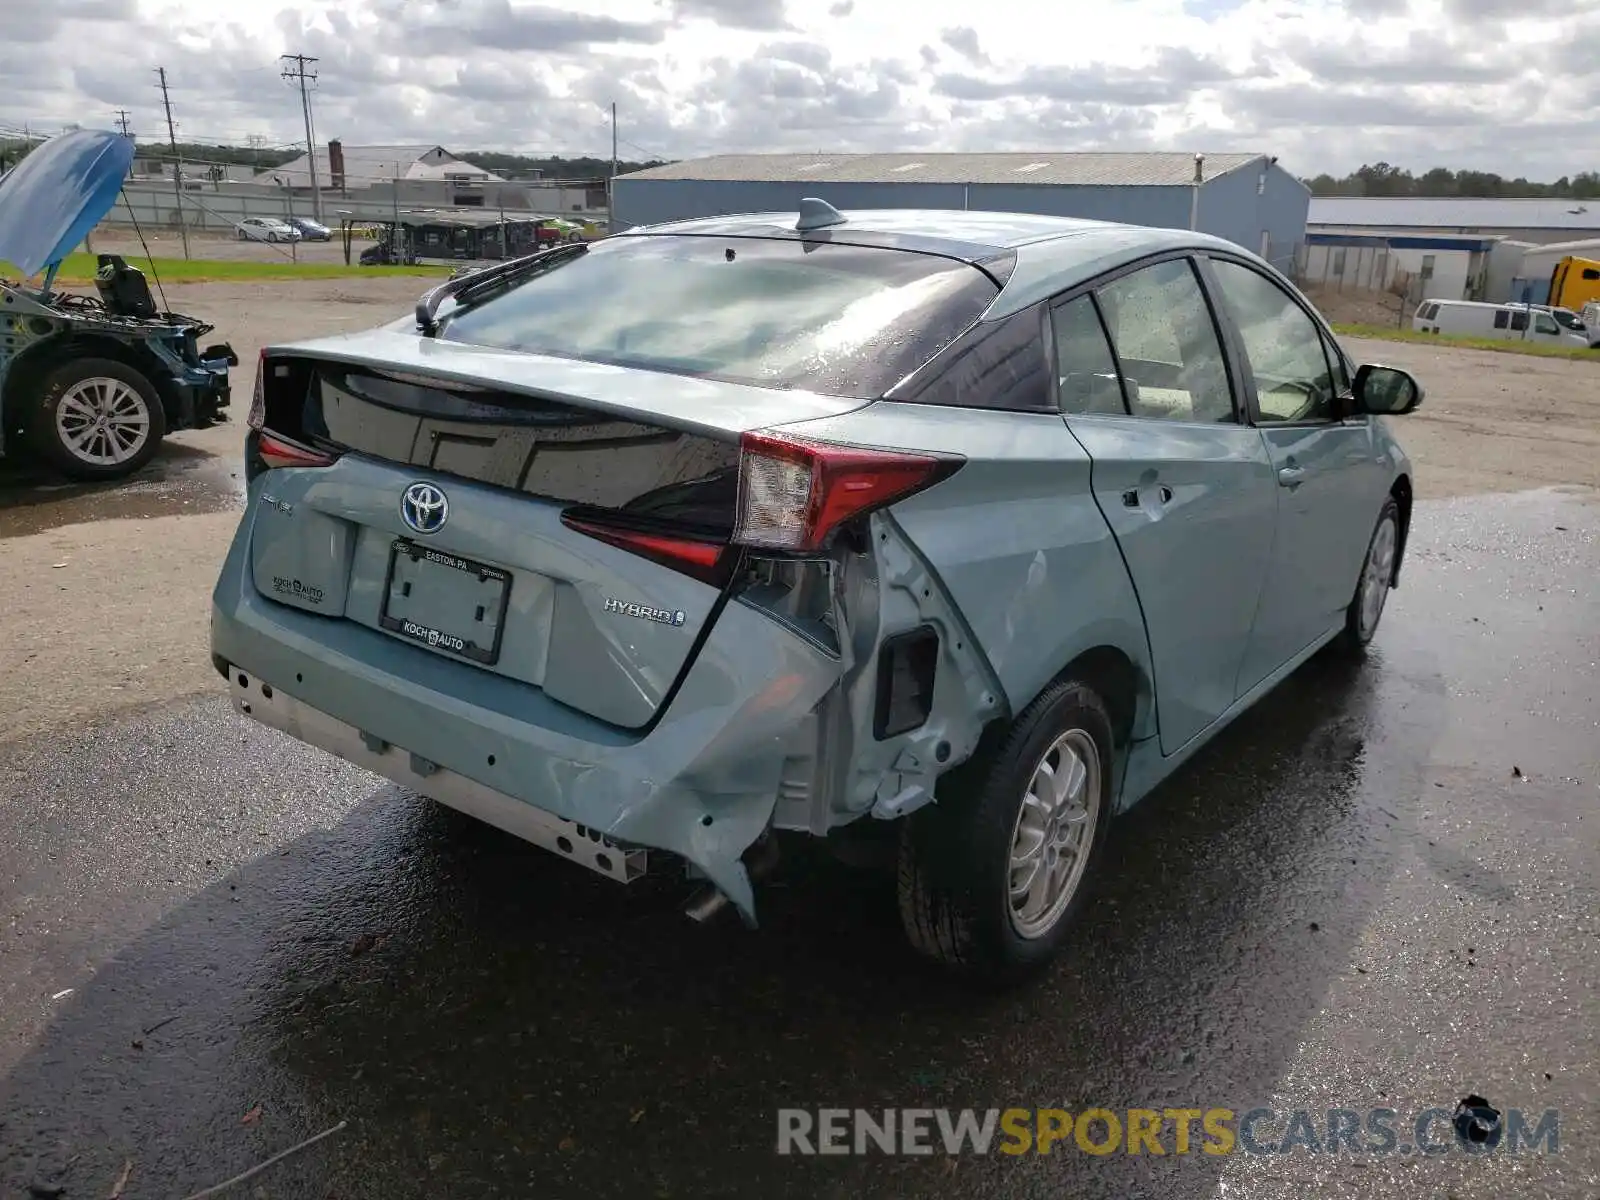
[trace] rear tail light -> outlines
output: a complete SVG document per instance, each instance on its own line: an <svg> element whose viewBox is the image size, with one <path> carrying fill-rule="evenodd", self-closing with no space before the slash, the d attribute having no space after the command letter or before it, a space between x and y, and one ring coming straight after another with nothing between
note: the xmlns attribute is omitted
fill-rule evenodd
<svg viewBox="0 0 1600 1200"><path fill-rule="evenodd" d="M654 561L718 587L725 583L736 553L727 544L620 527L597 520L567 513L562 516L563 523L573 530Z"/></svg>
<svg viewBox="0 0 1600 1200"><path fill-rule="evenodd" d="M948 476L963 460L926 454L884 451L816 442L765 433L747 433L741 440L738 512L733 541L752 548L805 552L820 548L832 532L849 519L896 502Z"/></svg>
<svg viewBox="0 0 1600 1200"><path fill-rule="evenodd" d="M248 427L258 435L253 470L298 467L326 467L336 461L339 455L322 451L303 444L266 428L266 376L269 368L266 350L259 353L251 406L248 418ZM281 375L286 368L279 366L278 371Z"/></svg>
<svg viewBox="0 0 1600 1200"><path fill-rule="evenodd" d="M594 512L563 514L567 527L719 586L726 580L739 548L798 553L819 550L835 530L851 519L905 498L948 476L964 462L959 457L858 448L763 433L746 433L741 440L737 508L730 543L628 528Z"/></svg>
<svg viewBox="0 0 1600 1200"><path fill-rule="evenodd" d="M259 435L256 453L263 466L267 468L315 467L326 467L335 462L338 456L301 445L268 431L262 430Z"/></svg>

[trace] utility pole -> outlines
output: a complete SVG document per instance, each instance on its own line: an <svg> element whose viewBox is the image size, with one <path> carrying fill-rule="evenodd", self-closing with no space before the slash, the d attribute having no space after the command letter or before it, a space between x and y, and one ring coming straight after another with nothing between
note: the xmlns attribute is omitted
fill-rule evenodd
<svg viewBox="0 0 1600 1200"><path fill-rule="evenodd" d="M322 209L316 162L316 146L307 84L316 82L317 76L315 70L307 72L307 67L318 62L318 58L297 54L280 55L281 60L287 63L294 63L293 67L285 66L281 76L288 81L297 81L301 95L308 151L308 168L312 195L313 217L320 222L322 218Z"/></svg>
<svg viewBox="0 0 1600 1200"><path fill-rule="evenodd" d="M173 155L174 185L179 227L186 261L191 258L182 201L182 160L178 150L165 70L164 67L156 69L162 94L169 134L169 144Z"/></svg>
<svg viewBox="0 0 1600 1200"><path fill-rule="evenodd" d="M121 132L123 136L131 139L133 136L129 128L129 115L128 111L119 109L117 112L117 119Z"/></svg>
<svg viewBox="0 0 1600 1200"><path fill-rule="evenodd" d="M614 100L611 104L611 124L612 140L611 175L608 184L608 232L614 234L618 231L615 212L614 185L618 170L618 148L617 107Z"/></svg>

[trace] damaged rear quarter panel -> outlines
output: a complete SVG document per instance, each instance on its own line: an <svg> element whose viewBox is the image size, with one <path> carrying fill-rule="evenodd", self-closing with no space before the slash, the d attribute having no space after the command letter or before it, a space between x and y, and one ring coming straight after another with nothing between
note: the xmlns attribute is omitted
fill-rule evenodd
<svg viewBox="0 0 1600 1200"><path fill-rule="evenodd" d="M779 824L819 832L869 812L884 819L905 815L931 800L935 777L969 757L988 723L1020 713L1076 657L1104 646L1117 650L1133 665L1137 680L1132 738L1153 732L1148 646L1141 613L1120 554L1089 487L1090 461L1058 415L879 403L851 414L788 427L786 432L848 443L963 455L967 461L952 477L872 518L870 562L844 558L834 583L842 617L843 683L818 709L820 760L805 822L796 819L797 808L779 803ZM878 647L886 637L929 623L941 634L933 710L924 726L880 743L872 735Z"/></svg>

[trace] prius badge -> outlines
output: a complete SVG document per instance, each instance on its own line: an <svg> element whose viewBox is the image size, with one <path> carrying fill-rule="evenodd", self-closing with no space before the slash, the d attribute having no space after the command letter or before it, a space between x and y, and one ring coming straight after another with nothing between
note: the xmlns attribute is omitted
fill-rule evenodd
<svg viewBox="0 0 1600 1200"><path fill-rule="evenodd" d="M682 610L670 610L621 601L611 597L604 597L603 608L606 613L626 616L650 621L676 627L682 627L686 621L686 613Z"/></svg>
<svg viewBox="0 0 1600 1200"><path fill-rule="evenodd" d="M417 481L408 486L403 494L400 507L402 519L407 526L419 534L430 534L438 532L446 523L449 511L448 500L442 489L427 481Z"/></svg>

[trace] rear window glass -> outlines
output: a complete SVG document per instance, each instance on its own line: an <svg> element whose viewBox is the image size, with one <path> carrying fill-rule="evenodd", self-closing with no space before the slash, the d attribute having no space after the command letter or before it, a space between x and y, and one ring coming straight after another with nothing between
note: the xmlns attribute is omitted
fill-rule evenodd
<svg viewBox="0 0 1600 1200"><path fill-rule="evenodd" d="M630 235L593 243L589 252L443 321L440 337L466 343L778 388L861 398L876 398L951 342L981 314L999 290L984 273L967 264L926 254L813 240L666 235Z"/></svg>

